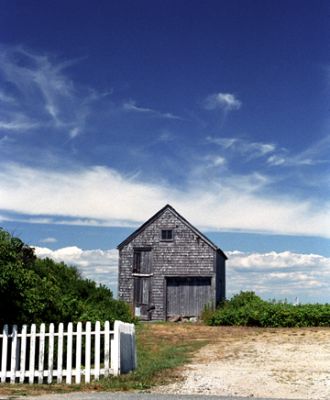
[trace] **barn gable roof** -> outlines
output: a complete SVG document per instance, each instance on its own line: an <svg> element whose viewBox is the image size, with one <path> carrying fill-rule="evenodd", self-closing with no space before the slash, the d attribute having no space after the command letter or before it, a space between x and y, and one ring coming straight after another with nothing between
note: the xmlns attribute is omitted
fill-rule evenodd
<svg viewBox="0 0 330 400"><path fill-rule="evenodd" d="M220 253L226 260L227 258L224 252L209 239L181 215L174 209L171 205L167 204L136 230L122 242L117 246L118 250L122 248L136 237L141 232L148 226L160 217L166 210L170 210L175 216L191 230L212 248L216 251Z"/></svg>

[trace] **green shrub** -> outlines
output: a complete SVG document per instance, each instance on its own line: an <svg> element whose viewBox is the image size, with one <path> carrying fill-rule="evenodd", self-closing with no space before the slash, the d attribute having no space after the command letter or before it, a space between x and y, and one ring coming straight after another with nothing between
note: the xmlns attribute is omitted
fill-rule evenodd
<svg viewBox="0 0 330 400"><path fill-rule="evenodd" d="M253 292L242 292L236 295L230 300L223 303L212 313L209 312L204 320L208 325L234 325L249 326L272 327L301 327L324 326L330 326L330 305L326 304L322 305L318 304L293 305L285 302L264 301Z"/></svg>
<svg viewBox="0 0 330 400"><path fill-rule="evenodd" d="M83 279L77 269L62 263L55 262L50 259L38 259L34 254L34 250L25 244L18 238L13 237L7 232L0 228L0 325L6 324L25 324L45 322L68 322L106 320L113 321L117 319L128 322L132 322L132 316L129 307L123 302L113 299L111 290L104 286L98 286L94 281Z"/></svg>

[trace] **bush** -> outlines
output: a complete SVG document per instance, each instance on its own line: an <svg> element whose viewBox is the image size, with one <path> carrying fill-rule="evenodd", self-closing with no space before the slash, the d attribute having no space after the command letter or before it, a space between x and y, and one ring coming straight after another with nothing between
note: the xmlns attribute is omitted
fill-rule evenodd
<svg viewBox="0 0 330 400"><path fill-rule="evenodd" d="M212 313L209 312L204 320L208 325L234 325L249 326L272 327L302 327L325 326L330 326L330 304L308 304L295 306L284 302L264 301L253 292L240 292L240 294L235 295L232 299L223 303Z"/></svg>
<svg viewBox="0 0 330 400"><path fill-rule="evenodd" d="M13 237L7 232L0 228L0 325L6 324L25 324L45 322L68 322L106 320L113 321L117 319L128 322L132 322L132 316L128 305L113 298L111 290L104 286L97 286L95 282L87 279L83 279L77 269L62 263L57 263L50 259L39 260L34 254L34 250L25 244L18 238Z"/></svg>

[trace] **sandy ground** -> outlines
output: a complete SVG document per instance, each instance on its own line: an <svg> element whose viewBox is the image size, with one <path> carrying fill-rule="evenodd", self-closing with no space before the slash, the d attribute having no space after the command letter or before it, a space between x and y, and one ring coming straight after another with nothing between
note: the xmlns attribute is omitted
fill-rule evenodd
<svg viewBox="0 0 330 400"><path fill-rule="evenodd" d="M180 371L183 380L166 386L158 387L155 391L161 393L192 394L200 394L261 397L296 399L315 399L330 400L330 329L259 329L218 329L218 334L213 335L212 342L200 350L189 364Z"/></svg>

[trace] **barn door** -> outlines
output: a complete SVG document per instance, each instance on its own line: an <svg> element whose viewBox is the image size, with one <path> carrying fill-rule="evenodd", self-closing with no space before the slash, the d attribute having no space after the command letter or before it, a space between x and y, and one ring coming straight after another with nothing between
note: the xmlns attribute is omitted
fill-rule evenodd
<svg viewBox="0 0 330 400"><path fill-rule="evenodd" d="M141 319L150 319L151 301L151 287L152 265L152 254L151 249L134 249L133 264L134 286L134 302L136 309L136 314L138 313Z"/></svg>
<svg viewBox="0 0 330 400"><path fill-rule="evenodd" d="M211 278L207 277L188 277L184 278L178 277L167 278L167 317L178 315L184 317L200 316L205 306L211 303L212 299L211 292Z"/></svg>
<svg viewBox="0 0 330 400"><path fill-rule="evenodd" d="M151 277L134 277L134 299L135 307L139 308L140 315L142 319L149 319L150 304L151 284Z"/></svg>

